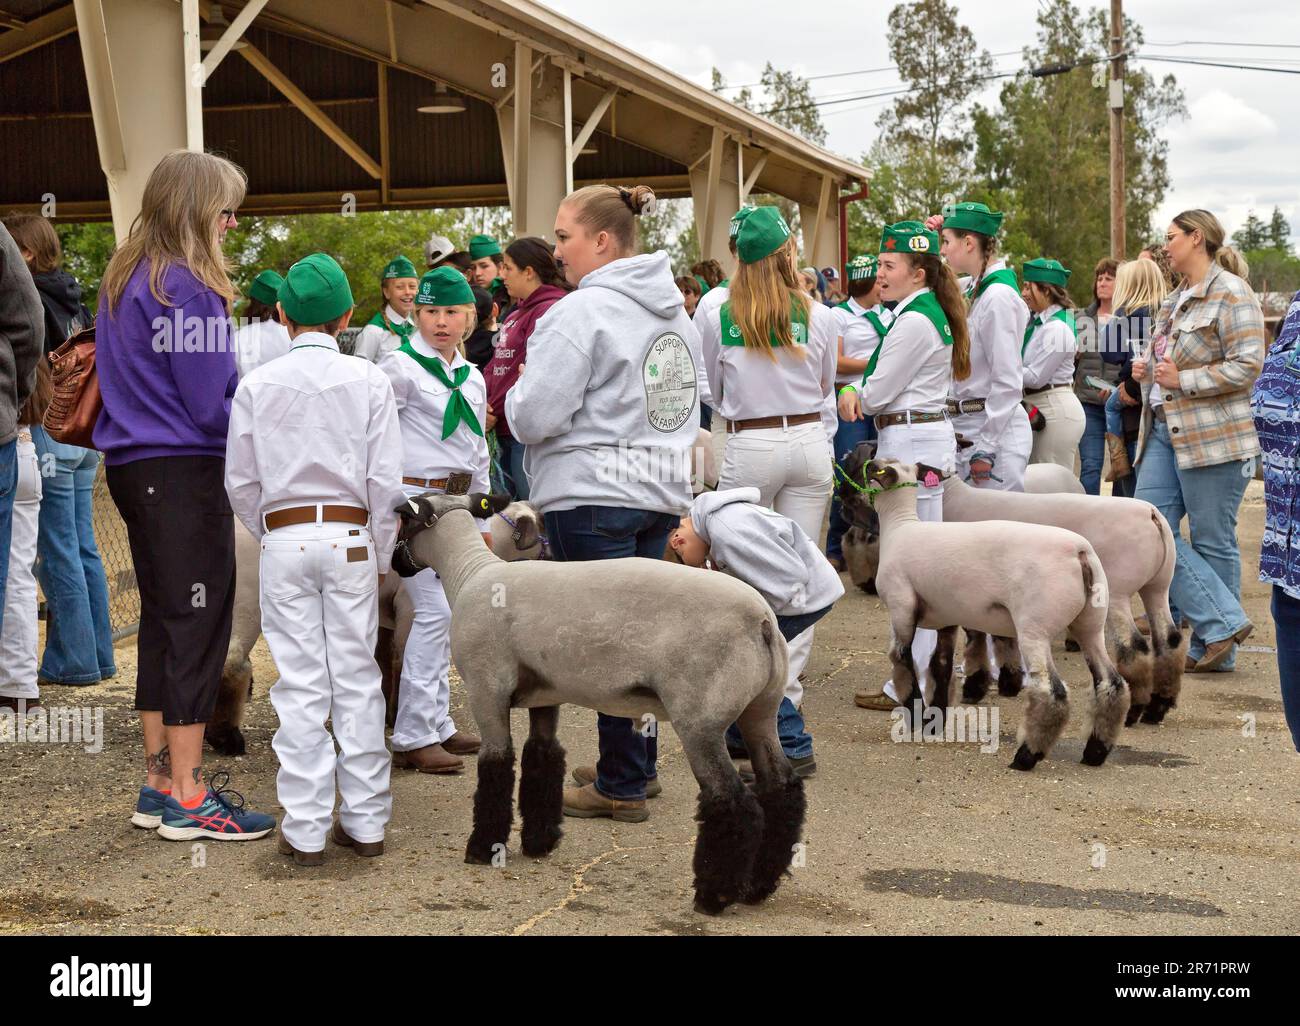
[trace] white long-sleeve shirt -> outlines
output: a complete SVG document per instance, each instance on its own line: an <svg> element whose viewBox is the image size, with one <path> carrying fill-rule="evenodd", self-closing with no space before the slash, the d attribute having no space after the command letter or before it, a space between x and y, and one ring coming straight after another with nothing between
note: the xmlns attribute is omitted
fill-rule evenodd
<svg viewBox="0 0 1300 1026"><path fill-rule="evenodd" d="M880 304L867 309L851 296L847 301L847 307L832 307L832 313L837 319L845 359L868 360L879 344L881 338L865 314L869 312L875 315L887 330L894 315ZM836 382L837 387L847 384L857 385L862 380L862 371L837 375Z"/></svg>
<svg viewBox="0 0 1300 1026"><path fill-rule="evenodd" d="M1036 329L1024 349L1023 364L1023 387L1027 390L1043 388L1052 385L1071 385L1073 381L1075 356L1077 345L1075 334L1066 323L1054 316L1063 308L1055 304L1048 307L1038 316L1042 323Z"/></svg>
<svg viewBox="0 0 1300 1026"><path fill-rule="evenodd" d="M711 314L715 315L721 306L729 297L729 288L725 285L720 285L713 288L698 300L692 320L698 334L702 337L703 333L702 326ZM720 398L713 393L708 379L705 363L701 353L701 358L697 365L697 380L701 404L707 405L712 409L717 409Z"/></svg>
<svg viewBox="0 0 1300 1026"><path fill-rule="evenodd" d="M291 341L286 328L278 322L266 320L245 324L235 331L233 338L239 375L241 379L258 367L288 353Z"/></svg>
<svg viewBox="0 0 1300 1026"><path fill-rule="evenodd" d="M896 305L875 370L866 380L856 384L864 414L872 416L906 411L937 412L944 410L952 383L952 346L944 344L932 322L922 313L908 310L908 306L918 297L932 290L923 287Z"/></svg>
<svg viewBox="0 0 1300 1026"><path fill-rule="evenodd" d="M379 367L391 383L400 419L403 455L402 476L425 479L443 479L455 472L472 474L471 491L489 493L490 456L485 436L473 433L463 422L446 440L442 439L443 420L452 390L405 353L393 351L380 360ZM411 348L424 357L441 359L452 381L457 367L470 366L470 372L460 391L471 405L481 428L485 424L487 400L485 382L480 372L458 352L450 364L417 334L411 338Z"/></svg>
<svg viewBox="0 0 1300 1026"><path fill-rule="evenodd" d="M837 320L829 309L814 301L810 308L807 344L773 348L775 361L766 354L742 345L721 345L721 303L708 310L699 325L710 392L715 397L722 396L715 407L727 420L742 420L775 416L819 413L832 438L838 425L834 417L834 387L839 333Z"/></svg>
<svg viewBox="0 0 1300 1026"><path fill-rule="evenodd" d="M998 454L1001 438L1023 397L1023 367L1021 359L1024 332L1029 320L1028 308L1016 290L1005 284L991 284L975 301L967 318L971 344L971 374L966 380L953 382L952 396L957 399L986 399L984 419L974 443L974 450ZM1005 268L1005 261L997 260L987 268L986 275Z"/></svg>
<svg viewBox="0 0 1300 1026"><path fill-rule="evenodd" d="M385 356L398 348L402 342L401 337L394 333L374 324L367 324L359 332L353 344L353 355L363 358L376 365L380 363ZM390 324L411 325L414 330L413 318L400 316L391 306L386 304L384 312ZM417 337L413 329L412 338Z"/></svg>
<svg viewBox="0 0 1300 1026"><path fill-rule="evenodd" d="M403 497L401 486L402 441L393 391L386 376L368 363L341 355L332 336L310 332L297 335L288 354L256 369L240 381L231 406L226 459L226 487L234 512L256 538L264 535L263 513L317 502L367 508L379 573L388 571L399 524L392 510Z"/></svg>

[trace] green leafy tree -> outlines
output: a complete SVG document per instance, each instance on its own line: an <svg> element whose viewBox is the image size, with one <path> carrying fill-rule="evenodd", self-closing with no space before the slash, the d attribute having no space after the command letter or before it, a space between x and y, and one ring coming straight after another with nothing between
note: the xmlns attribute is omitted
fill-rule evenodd
<svg viewBox="0 0 1300 1026"><path fill-rule="evenodd" d="M1288 252L1271 246L1242 253L1249 265L1249 281L1256 291L1291 295L1300 290L1300 259Z"/></svg>
<svg viewBox="0 0 1300 1026"><path fill-rule="evenodd" d="M1269 242L1270 247L1282 253L1291 253L1291 245L1289 240L1290 232L1290 224L1279 208L1275 206L1273 211L1268 230Z"/></svg>
<svg viewBox="0 0 1300 1026"><path fill-rule="evenodd" d="M1238 250L1245 251L1253 251L1263 249L1269 242L1269 227L1251 210L1248 214L1246 223L1232 235L1232 241Z"/></svg>
<svg viewBox="0 0 1300 1026"><path fill-rule="evenodd" d="M115 236L111 222L62 223L56 221L56 229L63 251L63 269L72 275L83 288L83 303L93 312L97 312L99 286L105 269L115 247Z"/></svg>

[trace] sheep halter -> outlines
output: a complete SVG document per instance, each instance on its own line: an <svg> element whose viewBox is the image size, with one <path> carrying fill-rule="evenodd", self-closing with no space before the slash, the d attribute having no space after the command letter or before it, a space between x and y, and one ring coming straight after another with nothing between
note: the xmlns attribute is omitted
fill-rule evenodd
<svg viewBox="0 0 1300 1026"><path fill-rule="evenodd" d="M919 487L919 483L915 481L899 481L887 487L875 488L868 487L865 491L870 504L874 508L877 496L883 493L904 488L915 488Z"/></svg>

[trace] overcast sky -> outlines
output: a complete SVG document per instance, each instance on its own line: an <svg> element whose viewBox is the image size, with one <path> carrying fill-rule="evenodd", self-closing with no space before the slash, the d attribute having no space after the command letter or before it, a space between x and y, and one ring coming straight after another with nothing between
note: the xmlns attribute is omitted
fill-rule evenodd
<svg viewBox="0 0 1300 1026"><path fill-rule="evenodd" d="M608 0L542 0L556 10L706 87L716 65L731 85L757 82L766 61L809 77L890 66L885 32L890 2L869 5L862 0L823 0L819 3L755 4L738 0L658 0L652 5L610 4ZM1185 93L1189 118L1169 125L1171 188L1159 212L1160 230L1181 208L1204 207L1218 214L1231 234L1253 208L1266 221L1276 204L1291 221L1294 236L1300 239L1300 131L1288 128L1288 118L1300 120L1300 76L1146 61L1143 66L1158 78L1172 70ZM1125 13L1144 28L1146 53L1300 69L1300 5L1290 0L1127 0ZM999 71L1020 67L1019 49L1035 41L1037 0L958 0L961 20L972 29L980 46L994 54ZM821 108L831 150L859 159L877 134L876 121L889 99L837 103ZM812 82L817 99L833 99L896 86L900 80L893 70ZM986 103L996 101L996 81L982 97ZM1291 43L1267 48L1241 44Z"/></svg>

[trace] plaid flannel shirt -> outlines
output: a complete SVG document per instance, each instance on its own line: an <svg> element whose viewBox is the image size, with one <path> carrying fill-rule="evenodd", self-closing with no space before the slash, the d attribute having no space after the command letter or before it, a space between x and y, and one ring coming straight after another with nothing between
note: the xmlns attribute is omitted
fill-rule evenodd
<svg viewBox="0 0 1300 1026"><path fill-rule="evenodd" d="M1204 280L1194 287L1171 325L1177 292L1165 301L1156 320L1154 335L1169 334L1171 357L1180 370L1178 388L1164 390L1164 411L1178 466L1187 469L1258 457L1260 448L1252 416L1251 389L1263 365L1265 338L1262 309L1248 282L1213 262ZM1144 412L1139 454L1144 450L1153 414L1145 399L1154 383L1154 360L1148 360L1147 382L1143 384Z"/></svg>
<svg viewBox="0 0 1300 1026"><path fill-rule="evenodd" d="M1254 415L1262 450L1266 505L1265 524L1261 547L1260 580L1283 588L1291 597L1300 599L1300 527L1296 524L1300 511L1300 353L1300 292L1293 297L1278 338L1267 354L1263 371L1255 385L1253 396Z"/></svg>

